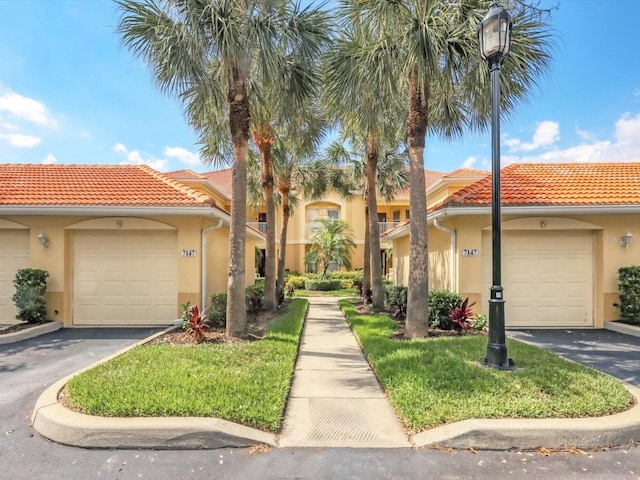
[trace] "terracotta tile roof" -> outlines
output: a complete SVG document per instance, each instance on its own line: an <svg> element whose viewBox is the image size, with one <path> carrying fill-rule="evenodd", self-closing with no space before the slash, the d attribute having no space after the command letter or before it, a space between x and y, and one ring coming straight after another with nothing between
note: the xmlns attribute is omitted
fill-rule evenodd
<svg viewBox="0 0 640 480"><path fill-rule="evenodd" d="M178 170L164 173L165 175L173 179L178 180L206 180L205 176L197 173L189 169L185 169L181 170Z"/></svg>
<svg viewBox="0 0 640 480"><path fill-rule="evenodd" d="M427 190L441 179L442 179L445 174L445 172L430 170L425 169L425 186L426 190ZM408 188L398 192L395 197L397 199L409 199L409 190Z"/></svg>
<svg viewBox="0 0 640 480"><path fill-rule="evenodd" d="M213 199L144 165L70 165L16 164L0 164L0 205L19 205L94 206L208 206L215 205Z"/></svg>
<svg viewBox="0 0 640 480"><path fill-rule="evenodd" d="M490 174L489 171L467 168L461 168L447 174L442 175L442 178L447 179L459 178L464 179L483 178Z"/></svg>
<svg viewBox="0 0 640 480"><path fill-rule="evenodd" d="M203 173L202 175L208 179L218 190L229 198L231 198L232 194L232 175L231 177L232 171L231 169L224 169Z"/></svg>
<svg viewBox="0 0 640 480"><path fill-rule="evenodd" d="M615 163L516 163L503 168L501 172L501 204L510 206L543 205L621 205L640 204L640 163ZM444 205L454 206L459 205L477 206L490 205L491 201L491 175L455 193L445 201Z"/></svg>

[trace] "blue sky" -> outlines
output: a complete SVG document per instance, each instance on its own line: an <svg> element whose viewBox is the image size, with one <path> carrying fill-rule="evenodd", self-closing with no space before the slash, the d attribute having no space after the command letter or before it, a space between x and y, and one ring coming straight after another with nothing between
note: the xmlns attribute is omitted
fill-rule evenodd
<svg viewBox="0 0 640 480"><path fill-rule="evenodd" d="M118 18L115 4L110 0L0 0L0 163L22 163L145 164L163 171L187 168L202 172L213 168L200 163L194 134L185 122L180 105L157 90L145 65L121 46L114 30ZM640 0L559 0L559 10L553 12L552 21L557 37L551 69L527 102L502 123L502 164L517 162L640 161L640 37L636 29L640 13ZM489 169L490 138L487 134L469 134L454 143L428 137L425 167L449 172L462 166Z"/></svg>

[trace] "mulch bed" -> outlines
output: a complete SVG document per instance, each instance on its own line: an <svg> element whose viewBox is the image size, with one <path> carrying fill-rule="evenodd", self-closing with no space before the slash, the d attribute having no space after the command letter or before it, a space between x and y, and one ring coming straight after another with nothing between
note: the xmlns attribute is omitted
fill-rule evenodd
<svg viewBox="0 0 640 480"><path fill-rule="evenodd" d="M44 321L29 323L20 323L9 326L5 328L0 329L0 335L3 335L33 328L34 327L48 323L51 321Z"/></svg>
<svg viewBox="0 0 640 480"><path fill-rule="evenodd" d="M439 337L481 336L487 336L488 332L473 329L459 330L448 330L429 328L427 333L424 338ZM405 322L403 318L394 318L392 312L381 312L386 313L397 323L398 327L390 337L399 340L409 339L410 338L405 336ZM354 300L353 303L358 313L364 315L373 314L371 306L360 299L361 300Z"/></svg>
<svg viewBox="0 0 640 480"><path fill-rule="evenodd" d="M224 329L219 329L209 328L204 330L204 335L201 341L197 342L193 335L179 327L160 336L155 339L150 343L167 343L173 345L184 345L200 343L216 343L220 344L227 343L244 343L263 339L266 333L266 327L269 322L282 313L282 309L275 312L260 312L256 314L248 314L247 323L247 338L243 339L227 336ZM283 303L283 309L286 307ZM285 301L285 304L289 302Z"/></svg>

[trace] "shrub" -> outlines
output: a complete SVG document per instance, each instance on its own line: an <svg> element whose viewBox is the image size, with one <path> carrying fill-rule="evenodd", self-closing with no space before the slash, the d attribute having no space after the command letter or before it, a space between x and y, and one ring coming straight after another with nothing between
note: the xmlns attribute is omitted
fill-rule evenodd
<svg viewBox="0 0 640 480"><path fill-rule="evenodd" d="M196 305L192 305L188 302L182 305L182 313L183 329L187 331L193 338L195 343L200 343L204 338L204 330L209 328L203 315L201 315Z"/></svg>
<svg viewBox="0 0 640 480"><path fill-rule="evenodd" d="M211 293L209 310L207 316L207 322L214 328L226 328L226 315L227 293Z"/></svg>
<svg viewBox="0 0 640 480"><path fill-rule="evenodd" d="M307 280L307 278L303 276L290 276L286 282L285 286L288 288L288 287L292 287L295 289L304 289L305 287L305 283Z"/></svg>
<svg viewBox="0 0 640 480"><path fill-rule="evenodd" d="M352 280L350 279L344 278L339 280L340 284L340 289L348 289L353 288L354 285Z"/></svg>
<svg viewBox="0 0 640 480"><path fill-rule="evenodd" d="M362 282L363 278L363 274L362 270L358 270L354 271L345 271L331 272L327 274L327 279L333 279L346 280L351 281L352 286L358 282Z"/></svg>
<svg viewBox="0 0 640 480"><path fill-rule="evenodd" d="M475 330L482 331L486 329L488 325L488 319L486 315L479 313L475 315L475 319L473 323L473 329Z"/></svg>
<svg viewBox="0 0 640 480"><path fill-rule="evenodd" d="M246 311L250 313L255 314L264 309L264 285L255 284L246 288Z"/></svg>
<svg viewBox="0 0 640 480"><path fill-rule="evenodd" d="M453 324L449 316L450 311L457 306L461 305L463 301L462 296L457 293L444 290L434 290L429 292L428 300L429 316L429 328L439 328L445 330L450 330L453 328Z"/></svg>
<svg viewBox="0 0 640 480"><path fill-rule="evenodd" d="M459 330L465 330L473 328L473 322L470 318L473 316L473 312L471 308L476 303L469 304L469 299L468 297L458 306L454 306L451 310L449 314L449 318L453 324L454 329Z"/></svg>
<svg viewBox="0 0 640 480"><path fill-rule="evenodd" d="M404 318L406 316L407 300L408 289L404 286L386 285L384 292L384 300L386 308L391 311L394 317L400 317Z"/></svg>
<svg viewBox="0 0 640 480"><path fill-rule="evenodd" d="M340 290L341 288L340 280L327 280L329 279L321 280L310 280L312 279L306 281L304 287L306 290L317 291L323 291Z"/></svg>
<svg viewBox="0 0 640 480"><path fill-rule="evenodd" d="M640 325L640 266L631 266L629 267L623 267L618 270L618 288L620 293L619 298L619 303L615 305L620 309L621 322L636 325Z"/></svg>
<svg viewBox="0 0 640 480"><path fill-rule="evenodd" d="M16 289L12 299L16 306L18 311L16 319L30 323L33 323L46 320L46 303L44 299L49 273L43 270L26 268L18 270L13 283Z"/></svg>

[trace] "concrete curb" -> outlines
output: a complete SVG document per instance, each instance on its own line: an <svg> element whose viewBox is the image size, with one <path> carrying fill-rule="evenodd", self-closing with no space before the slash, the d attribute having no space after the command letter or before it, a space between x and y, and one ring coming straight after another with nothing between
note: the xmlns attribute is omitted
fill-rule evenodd
<svg viewBox="0 0 640 480"><path fill-rule="evenodd" d="M86 448L128 448L167 449L211 449L227 447L246 447L257 444L266 444L277 447L277 436L262 431L216 418L175 417L121 418L91 416L72 411L63 406L59 400L59 393L73 376L108 361L173 329L173 325L167 329L130 346L54 383L41 394L36 403L31 418L31 426L43 436L57 443Z"/></svg>
<svg viewBox="0 0 640 480"><path fill-rule="evenodd" d="M640 327L626 324L618 322L604 322L604 327L609 330L637 337L640 337Z"/></svg>
<svg viewBox="0 0 640 480"><path fill-rule="evenodd" d="M416 434L410 440L415 447L435 446L465 449L472 448L479 450L504 450L513 449L532 450L540 447L553 448L571 447L590 448L627 445L630 441L640 442L640 389L625 383L625 386L636 399L636 405L627 411L612 415L600 417L556 419L481 419L467 420L439 427Z"/></svg>
<svg viewBox="0 0 640 480"><path fill-rule="evenodd" d="M52 321L45 324L34 326L34 327L11 333L0 335L0 345L5 344L13 343L32 338L59 330L63 327L63 321Z"/></svg>

